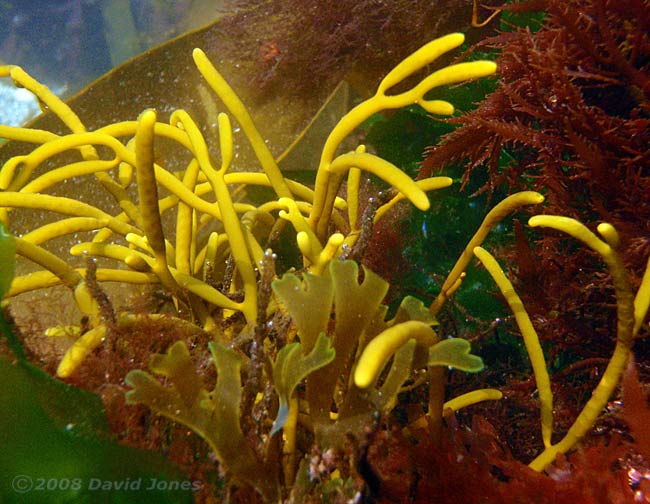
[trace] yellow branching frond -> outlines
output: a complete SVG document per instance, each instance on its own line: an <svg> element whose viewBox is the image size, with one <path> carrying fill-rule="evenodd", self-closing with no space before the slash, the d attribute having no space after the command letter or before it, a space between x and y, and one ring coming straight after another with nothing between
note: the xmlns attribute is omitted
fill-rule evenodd
<svg viewBox="0 0 650 504"><path fill-rule="evenodd" d="M316 275L326 274L329 263L354 244L362 231L359 224L361 173L366 172L383 179L397 194L373 215L376 222L399 201L406 200L422 211L430 207L426 192L449 185L452 179L440 177L415 182L398 167L359 146L354 152L337 155L337 148L348 135L374 113L417 103L431 113L452 114L453 105L424 96L433 88L495 73L495 63L483 61L457 64L431 73L410 89L391 95L394 87L464 41L463 34L454 34L432 41L408 57L384 78L375 95L344 115L325 141L313 189L284 175L241 100L200 48L191 53L197 69L247 136L260 165L247 173L228 173L235 152L229 115L217 112L220 152L211 152L199 126L185 110L172 112L168 123L159 122L155 109L144 110L136 120L116 122L89 132L77 114L46 87L15 66L0 67L0 75L11 77L16 84L28 90L70 130L60 135L36 129L0 126L0 137L34 144L33 151L7 160L0 170L0 220L9 223L12 212L48 212L62 217L30 229L20 229L17 252L44 269L16 278L9 296L61 283L79 293L85 288L84 271L48 250L51 241L80 233L94 233L91 239L84 237L69 249L71 259L97 256L116 264L114 269L101 268L96 272L98 281L109 279L129 283L160 283L173 298L176 306L201 325L210 325L239 311L249 327L258 322L258 266L264 257L266 236L260 236L258 227L277 233L285 220L293 227L296 244L307 270ZM93 315L90 329L65 357L58 373L68 376L101 339L103 323ZM110 196L113 206L81 201L74 197L45 194L62 188L71 179L87 181ZM158 141L171 142L190 158L184 167L168 166L158 155ZM251 186L269 186L275 191L276 198L253 204L239 198ZM82 311L96 313L83 296L74 297ZM348 177L347 198L339 197L340 185ZM231 257L234 270L227 274L223 261ZM228 275L222 289L215 274Z"/></svg>

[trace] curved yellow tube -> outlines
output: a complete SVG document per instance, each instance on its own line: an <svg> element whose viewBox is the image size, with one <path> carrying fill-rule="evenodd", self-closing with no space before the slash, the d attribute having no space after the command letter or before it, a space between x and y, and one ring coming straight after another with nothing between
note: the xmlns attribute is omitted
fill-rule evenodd
<svg viewBox="0 0 650 504"><path fill-rule="evenodd" d="M646 317L650 303L650 259L649 257L641 283L634 300L634 313L635 323L633 331L636 338Z"/></svg>
<svg viewBox="0 0 650 504"><path fill-rule="evenodd" d="M544 201L544 197L539 193L532 191L522 191L509 196L496 205L486 216L479 228L464 249L442 286L439 294L430 307L431 312L435 317L450 295L450 290L453 286L457 286L458 280L465 271L470 261L472 260L474 248L481 245L493 227L506 217L510 213L525 205L538 204Z"/></svg>
<svg viewBox="0 0 650 504"><path fill-rule="evenodd" d="M197 68L213 90L221 99L240 125L246 136L249 140L254 151L270 181L272 186L279 197L292 197L292 193L286 184L279 168L273 156L256 127L246 108L234 91L212 64L204 52L200 48L195 48L192 54Z"/></svg>
<svg viewBox="0 0 650 504"><path fill-rule="evenodd" d="M518 326L523 336L525 346L531 362L540 400L541 426L543 443L547 447L551 445L551 438L553 430L553 399L550 380L541 344L523 303L515 291L512 285L497 262L491 254L481 247L474 247L474 253L490 274L501 291L514 315Z"/></svg>
<svg viewBox="0 0 650 504"><path fill-rule="evenodd" d="M354 152L340 155L327 167L327 171L334 173L345 173L352 167L358 168L373 174L382 179L391 186L394 187L404 195L414 206L423 211L429 209L429 200L424 191L417 185L415 181L405 173L390 162L371 154Z"/></svg>
<svg viewBox="0 0 650 504"><path fill-rule="evenodd" d="M457 411L468 406L489 400L500 400L503 396L502 392L496 389L481 389L472 391L461 395L444 403L443 409L450 409L454 411Z"/></svg>
<svg viewBox="0 0 650 504"><path fill-rule="evenodd" d="M438 337L430 325L419 321L407 321L393 326L383 331L369 342L362 353L354 373L354 384L360 388L366 388L373 384L392 355L410 339L414 338L423 346L428 348L438 342Z"/></svg>
<svg viewBox="0 0 650 504"><path fill-rule="evenodd" d="M455 33L438 38L425 45L406 58L399 64L382 80L374 96L358 105L341 118L328 137L322 152L316 179L314 205L309 221L319 238L323 240L330 217L329 201L334 197L329 191L336 189L330 183L331 172L329 168L333 161L337 149L343 140L356 128L372 115L383 110L390 110L418 103L429 112L443 114L451 114L454 110L452 105L440 100L426 101L424 95L434 87L493 74L496 70L496 64L488 61L479 61L463 63L439 70L426 78L413 88L395 95L387 95L387 91L407 77L420 70L443 54L463 43L464 34Z"/></svg>
<svg viewBox="0 0 650 504"><path fill-rule="evenodd" d="M103 324L91 329L78 338L66 352L59 365L56 372L57 376L61 378L65 378L69 377L90 352L99 346L106 333L106 328Z"/></svg>
<svg viewBox="0 0 650 504"><path fill-rule="evenodd" d="M422 191L426 192L448 187L454 182L452 178L444 176L437 176L415 181L415 183ZM393 207L398 203L407 197L402 193L399 193L388 202L380 207L375 214L374 221L376 223Z"/></svg>
<svg viewBox="0 0 650 504"><path fill-rule="evenodd" d="M616 345L607 367L591 397L563 438L558 443L547 448L528 465L535 470L541 471L556 458L557 454L568 452L591 429L617 386L624 371L634 341L635 307L634 293L624 266L614 247L617 245L618 239L613 227L600 225L599 229L606 241L601 240L583 224L576 220L568 217L548 215L537 215L528 220L531 227L543 226L553 228L564 232L581 241L601 255L608 268L612 278L617 300L617 336Z"/></svg>

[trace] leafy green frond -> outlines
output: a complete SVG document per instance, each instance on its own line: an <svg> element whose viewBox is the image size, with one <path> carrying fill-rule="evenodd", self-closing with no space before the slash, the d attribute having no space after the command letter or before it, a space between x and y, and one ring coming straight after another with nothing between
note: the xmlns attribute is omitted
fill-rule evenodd
<svg viewBox="0 0 650 504"><path fill-rule="evenodd" d="M315 344L320 333L327 331L330 317L333 298L333 288L331 279L307 273L303 276L303 283L295 274L286 274L280 279L273 281L272 286L273 291L292 318L296 325L303 347L303 352L309 352Z"/></svg>
<svg viewBox="0 0 650 504"><path fill-rule="evenodd" d="M478 372L484 369L484 365L482 359L478 356L471 354L470 342L461 338L451 338L440 341L429 349L429 355L428 366L448 366L466 372Z"/></svg>
<svg viewBox="0 0 650 504"><path fill-rule="evenodd" d="M278 353L276 360L273 365L273 379L275 388L279 398L279 407L276 419L271 430L272 435L281 430L287 419L289 411L289 399L297 385L311 373L329 364L335 357L335 352L331 345L330 339L322 332L310 353L305 355L302 351L301 343L295 342L285 346Z"/></svg>
<svg viewBox="0 0 650 504"><path fill-rule="evenodd" d="M195 369L184 341L176 341L164 355L157 354L152 357L150 367L154 373L170 378L171 386L167 388L149 374L141 370L131 371L124 381L133 388L126 395L127 403L143 403L154 412L186 425L208 442L220 462L224 464L236 479L252 485L266 498L273 500L277 495L277 472L259 460L246 441L240 425L241 379L240 374L242 359L236 351L215 343L208 344L219 375L213 392L207 391Z"/></svg>

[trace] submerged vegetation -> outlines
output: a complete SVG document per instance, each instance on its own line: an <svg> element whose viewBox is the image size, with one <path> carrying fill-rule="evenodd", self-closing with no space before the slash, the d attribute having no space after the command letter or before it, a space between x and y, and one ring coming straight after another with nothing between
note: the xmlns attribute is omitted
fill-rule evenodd
<svg viewBox="0 0 650 504"><path fill-rule="evenodd" d="M641 284L650 253L649 148L650 50L646 34L650 22L648 1L575 0L568 2L550 0L542 2L514 2L507 7L504 32L481 41L480 49L497 48L500 78L495 89L470 113L450 119L458 128L436 141L423 164L422 176L429 176L458 159L463 161L459 174L469 190L492 198L520 190L538 190L545 195L547 213L558 213L592 223L609 222L620 232L619 254L635 290ZM611 278L603 275L600 256L588 248L574 247L557 233L529 233L522 222L515 222L515 238L510 245L503 243L500 253L508 267L508 273L535 323L553 373L563 377L559 386L558 419L564 430L572 423L578 397L588 394L608 361L602 358L613 351L617 314ZM636 338L636 359L644 382L648 382L648 325L643 325ZM507 385L522 411L531 406L527 398L535 385L514 375ZM529 29L512 29L517 18L530 18Z"/></svg>
<svg viewBox="0 0 650 504"><path fill-rule="evenodd" d="M531 488L552 484L544 472L588 434L620 382L650 304L650 265L634 284L623 260L624 248L616 227L603 221L594 233L577 219L558 215L535 215L528 225L561 231L586 245L604 262L613 281L616 298L616 346L598 385L568 430L557 435L550 364L524 305L494 257L481 246L492 229L514 212L544 202L543 189L518 191L495 205L475 231L430 304L406 295L393 312L384 302L391 285L365 266L360 270L375 224L388 221L403 201L424 212L430 208L427 192L451 186L452 178L442 176L414 179L394 164L360 147L341 154L341 144L374 114L416 104L430 114L452 115L453 104L433 97L439 87L493 75L497 65L483 60L452 64L422 77L417 73L465 41L456 33L434 40L404 59L381 80L376 93L343 115L326 139L311 187L282 172L239 97L200 48L192 53L198 71L229 112L216 115L216 129L202 129L185 110L174 110L165 123L155 109L144 110L136 120L113 123L88 131L74 111L17 66L0 67L0 74L31 91L71 132L62 134L30 128L0 126L0 137L36 145L32 151L7 160L0 171L0 219L16 236L0 235L0 257L17 255L43 269L14 275L12 259L1 263L0 292L10 309L12 297L63 284L83 316L80 325L51 327L46 334L74 338L55 368L57 377L99 392L113 417L126 413L124 440L133 442L134 425L142 424L148 410L192 430L207 443L211 456L198 448L188 456L191 473L208 482L214 456L226 482L201 485L204 501L212 494L241 501L345 501L373 494L383 500L461 494L451 486L472 464L486 496L499 503L516 486L522 495L533 495ZM486 267L512 311L526 347L538 393L542 444L528 468L494 448L496 436L479 419L468 434L456 426L453 412L476 403L502 399L501 390L480 387L446 401L447 374L451 368L475 374L485 368L481 358L471 353L468 340L443 335L437 319L445 305L460 287L475 256ZM105 282L161 287L163 302L157 310L117 310L101 286ZM230 168L236 154L231 116L252 146L261 171L232 172ZM113 199L106 207L58 191L69 181L83 179ZM11 225L18 215L31 212L63 215L29 229ZM186 154L182 166L159 157L159 145L177 144ZM396 465L405 459L412 471L401 483L381 454L389 454ZM386 189L363 202L365 176ZM78 240L64 257L52 245L70 236ZM10 333L7 354L23 352L17 338ZM219 153L211 152L205 131L218 135ZM641 395L629 373L629 394ZM502 482L487 466L504 471ZM269 189L259 198L256 187ZM433 468L449 467L446 475ZM621 495L632 492L623 485Z"/></svg>

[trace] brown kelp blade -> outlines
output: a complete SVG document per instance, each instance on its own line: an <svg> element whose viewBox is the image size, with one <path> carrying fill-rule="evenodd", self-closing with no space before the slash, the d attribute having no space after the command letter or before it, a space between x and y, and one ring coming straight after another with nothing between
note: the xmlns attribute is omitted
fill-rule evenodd
<svg viewBox="0 0 650 504"><path fill-rule="evenodd" d="M221 19L206 27L186 34L145 52L112 70L69 99L68 103L90 131L113 122L136 119L141 111L147 108L156 108L159 121L168 121L170 114L178 108L188 111L202 129L213 155L218 155L217 113L227 110L202 78L192 59L192 50L197 47L204 50L215 66L241 98L273 154L278 157L302 134L304 129L314 123L313 119L335 89L335 85L324 83L317 89L301 96L281 92L265 93L258 89L256 71L258 53L249 47L259 34L254 31L258 21L246 23L246 19L228 22ZM235 126L234 142L237 150L232 169L242 171L256 171L259 166L247 141ZM178 145L162 144L157 147L157 155L167 169L175 166L183 170L187 157ZM318 128L321 137L309 142L320 146L331 126L345 111L347 101L340 98L334 101L336 108L328 107L328 114L321 114L328 124ZM64 133L65 128L58 118L47 112L32 120L28 127ZM29 151L34 146L10 142L0 147L0 162L4 163L9 157ZM299 170L308 168L306 160L291 155L291 162L284 163L289 170L293 164Z"/></svg>

